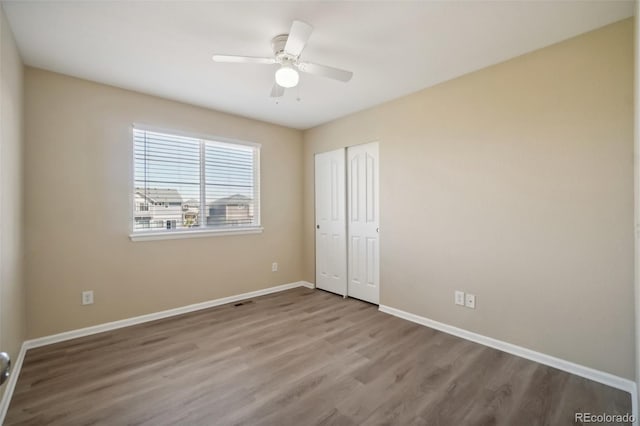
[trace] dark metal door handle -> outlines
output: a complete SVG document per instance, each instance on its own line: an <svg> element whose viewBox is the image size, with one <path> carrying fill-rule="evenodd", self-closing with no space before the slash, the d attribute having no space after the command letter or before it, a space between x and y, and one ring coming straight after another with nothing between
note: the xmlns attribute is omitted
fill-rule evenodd
<svg viewBox="0 0 640 426"><path fill-rule="evenodd" d="M0 352L0 385L4 383L8 378L10 374L10 367L11 363L9 355L5 352Z"/></svg>

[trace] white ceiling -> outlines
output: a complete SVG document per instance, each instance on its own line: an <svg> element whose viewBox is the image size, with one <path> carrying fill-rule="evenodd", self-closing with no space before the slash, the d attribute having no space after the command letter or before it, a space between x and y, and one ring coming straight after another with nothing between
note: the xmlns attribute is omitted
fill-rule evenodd
<svg viewBox="0 0 640 426"><path fill-rule="evenodd" d="M633 1L477 1L392 1L327 2L311 1L210 2L196 1L113 2L3 1L3 5L25 63L32 66L300 129L308 128L539 48L633 15ZM299 86L289 90L278 104L269 97L276 65L215 64L211 59L213 53L271 57L270 38L287 32L293 19L306 21L315 28L302 55L302 59L352 70L355 77L347 84L303 74Z"/></svg>

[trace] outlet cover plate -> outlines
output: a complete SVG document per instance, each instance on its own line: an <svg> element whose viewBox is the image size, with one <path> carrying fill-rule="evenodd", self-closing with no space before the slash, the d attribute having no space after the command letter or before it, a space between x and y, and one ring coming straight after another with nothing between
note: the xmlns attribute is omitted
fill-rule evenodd
<svg viewBox="0 0 640 426"><path fill-rule="evenodd" d="M465 293L461 291L455 291L454 294L454 303L457 305L464 306L465 304Z"/></svg>
<svg viewBox="0 0 640 426"><path fill-rule="evenodd" d="M468 294L467 292L465 300L465 306L472 309L475 309L476 301L476 296L472 294Z"/></svg>
<svg viewBox="0 0 640 426"><path fill-rule="evenodd" d="M94 296L93 291L83 291L82 294L82 305L86 305L93 304L94 302Z"/></svg>

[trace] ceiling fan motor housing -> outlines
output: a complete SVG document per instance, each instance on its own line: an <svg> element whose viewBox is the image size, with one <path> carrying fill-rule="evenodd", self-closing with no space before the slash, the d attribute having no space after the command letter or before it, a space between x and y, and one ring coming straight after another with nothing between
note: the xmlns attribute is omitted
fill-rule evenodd
<svg viewBox="0 0 640 426"><path fill-rule="evenodd" d="M272 40L272 46L274 54L278 59L288 58L289 56L284 51L285 46L288 39L288 34L284 34L276 36ZM292 59L294 58L289 58Z"/></svg>

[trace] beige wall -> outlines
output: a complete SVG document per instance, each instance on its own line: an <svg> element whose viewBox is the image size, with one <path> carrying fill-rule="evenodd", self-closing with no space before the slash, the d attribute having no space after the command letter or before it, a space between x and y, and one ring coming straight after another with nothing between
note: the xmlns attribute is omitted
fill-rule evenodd
<svg viewBox="0 0 640 426"><path fill-rule="evenodd" d="M23 189L22 174L23 152L23 66L10 28L3 11L0 6L0 225L0 350L9 353L14 361L17 356L21 345L26 335L26 312L25 299L26 295L22 272L23 260L22 232L23 226ZM5 389L6 385L0 389L0 394Z"/></svg>
<svg viewBox="0 0 640 426"><path fill-rule="evenodd" d="M29 336L36 337L297 281L302 279L302 132L31 68L27 68L25 76L26 142L26 236ZM261 143L261 174L263 234L144 242L129 241L130 194L132 185L132 144L130 132L132 123L245 140ZM81 290L95 291L95 305L80 305ZM279 261L279 272L271 273L272 261Z"/></svg>
<svg viewBox="0 0 640 426"><path fill-rule="evenodd" d="M381 257L381 303L442 322L631 379L634 375L633 234L633 23L630 19L310 130L305 132L305 280L314 281L313 153L376 140L380 141ZM456 288L477 295L476 310L454 306L453 294Z"/></svg>

